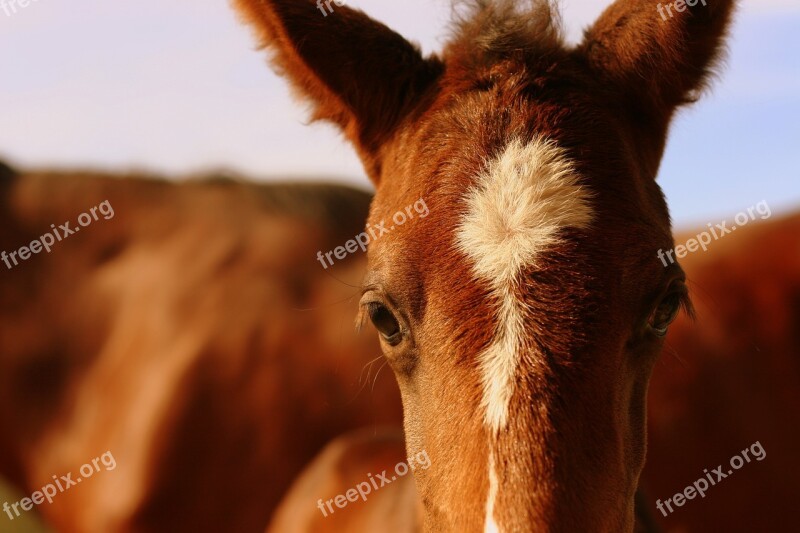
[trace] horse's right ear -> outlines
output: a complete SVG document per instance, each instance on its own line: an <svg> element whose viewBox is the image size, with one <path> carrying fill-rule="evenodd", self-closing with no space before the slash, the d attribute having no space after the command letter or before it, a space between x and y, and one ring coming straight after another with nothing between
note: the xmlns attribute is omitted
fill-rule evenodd
<svg viewBox="0 0 800 533"><path fill-rule="evenodd" d="M256 29L264 46L273 52L272 62L280 73L288 78L297 92L313 104L314 119L328 120L337 124L356 147L370 177L377 182L380 172L380 148L418 101L423 92L433 84L442 70L442 63L435 59L424 59L418 49L398 34L359 11L344 6L342 1L286 0L233 0L239 10Z"/></svg>
<svg viewBox="0 0 800 533"><path fill-rule="evenodd" d="M616 0L586 33L581 49L596 75L624 93L639 104L639 110L662 119L666 123L677 106L694 100L707 81L724 46L724 40L737 0Z"/></svg>

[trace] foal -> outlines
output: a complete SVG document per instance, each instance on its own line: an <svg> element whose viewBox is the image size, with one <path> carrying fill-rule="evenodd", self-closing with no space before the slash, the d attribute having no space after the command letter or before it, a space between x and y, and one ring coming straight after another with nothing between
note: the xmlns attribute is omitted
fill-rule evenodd
<svg viewBox="0 0 800 533"><path fill-rule="evenodd" d="M441 55L427 58L400 36L358 11L343 6L323 19L312 0L236 0L271 52L275 65L313 106L315 118L337 123L355 147L376 190L368 222L390 226L397 211L423 197L431 215L391 229L371 244L360 312L379 330L384 353L401 388L407 454L428 452L431 468L414 472L426 531L631 531L634 527L634 497L645 457L645 400L649 376L669 325L688 296L679 265L664 267L655 252L673 247L667 208L655 178L674 110L697 97L720 50L734 0L707 0L663 20L653 0L617 0L586 32L582 44L567 48L560 37L556 14L547 2L535 2L526 10L509 1L475 1L461 10L453 35Z"/></svg>

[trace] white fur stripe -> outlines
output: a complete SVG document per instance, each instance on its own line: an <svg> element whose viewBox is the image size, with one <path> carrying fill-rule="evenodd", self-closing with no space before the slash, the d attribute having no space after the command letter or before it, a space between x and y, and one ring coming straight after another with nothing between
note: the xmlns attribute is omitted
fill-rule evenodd
<svg viewBox="0 0 800 533"><path fill-rule="evenodd" d="M525 144L515 139L510 142L499 156L488 163L465 199L467 209L457 229L456 240L458 248L472 260L475 275L489 284L496 311L497 322L494 339L479 356L484 422L494 435L507 426L509 405L513 394L520 353L526 342L524 336L525 302L516 297L521 288L519 276L524 269L535 266L542 252L558 243L561 230L568 227L586 228L592 220L590 193L580 186L574 167L561 149L551 142L539 138ZM489 444L489 487L486 504L485 533L498 533L499 528L493 516L499 485L491 440Z"/></svg>
<svg viewBox="0 0 800 533"><path fill-rule="evenodd" d="M489 283L496 308L497 324L493 341L479 356L483 391L482 404L486 425L496 433L507 425L509 401L513 395L515 378L524 337L525 304L515 294L519 288L519 275L524 269L534 266L542 252L558 243L561 230L567 227L584 228L591 222L592 214L588 191L581 186L573 166L562 150L552 142L537 138L525 145L516 138L508 144L499 156L490 161L465 199L467 209L458 227L456 237L457 247L472 260L475 276Z"/></svg>
<svg viewBox="0 0 800 533"><path fill-rule="evenodd" d="M486 508L486 513L484 533L499 533L499 529L494 519L494 505L497 493L498 485L497 476L495 468L493 455L490 448L489 457L489 468L488 472L489 476L489 487Z"/></svg>
<svg viewBox="0 0 800 533"><path fill-rule="evenodd" d="M493 341L480 356L483 397L482 404L485 420L492 429L498 430L506 425L508 407L514 388L514 379L518 363L519 346L524 330L524 310L521 303L514 293L516 283L511 280L494 289L493 294L497 301L497 329Z"/></svg>

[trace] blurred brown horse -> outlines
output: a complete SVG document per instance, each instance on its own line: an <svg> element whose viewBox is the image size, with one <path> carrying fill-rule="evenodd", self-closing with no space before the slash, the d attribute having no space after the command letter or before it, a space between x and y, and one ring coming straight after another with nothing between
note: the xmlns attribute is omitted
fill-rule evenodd
<svg viewBox="0 0 800 533"><path fill-rule="evenodd" d="M80 467L109 450L116 461L116 469L97 473L36 507L60 531L261 531L292 478L323 445L345 430L400 422L399 397L390 372L383 372L375 384L380 351L372 335L354 336L353 319L364 258L359 252L325 270L316 259L317 252L335 249L362 231L370 198L366 193L344 187L315 185L254 185L219 179L173 184L160 181L77 173L32 172L18 175L6 166L0 167L0 248L9 264L0 262L0 470L26 497L70 473L75 481ZM81 227L82 215L105 201L114 213ZM32 242L55 232L63 239L34 255L19 248L42 248ZM0 525L24 510L19 507L0 513Z"/></svg>

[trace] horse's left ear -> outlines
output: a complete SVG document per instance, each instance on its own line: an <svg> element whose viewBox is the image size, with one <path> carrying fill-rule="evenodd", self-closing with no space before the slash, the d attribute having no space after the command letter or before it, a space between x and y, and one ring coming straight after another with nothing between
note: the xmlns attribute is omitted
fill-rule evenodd
<svg viewBox="0 0 800 533"><path fill-rule="evenodd" d="M289 0L233 0L241 13L254 25L266 46L273 52L273 63L281 73L288 78L298 93L313 104L314 118L332 121L340 127L355 146L371 178L376 182L380 171L380 147L442 71L442 65L437 59L423 59L418 49L398 34L359 11L346 7L341 1Z"/></svg>
<svg viewBox="0 0 800 533"><path fill-rule="evenodd" d="M735 0L618 0L609 7L586 33L580 49L595 74L631 99L639 112L664 121L665 128L676 106L695 100L699 92L704 86L723 47L723 42L735 5Z"/></svg>

